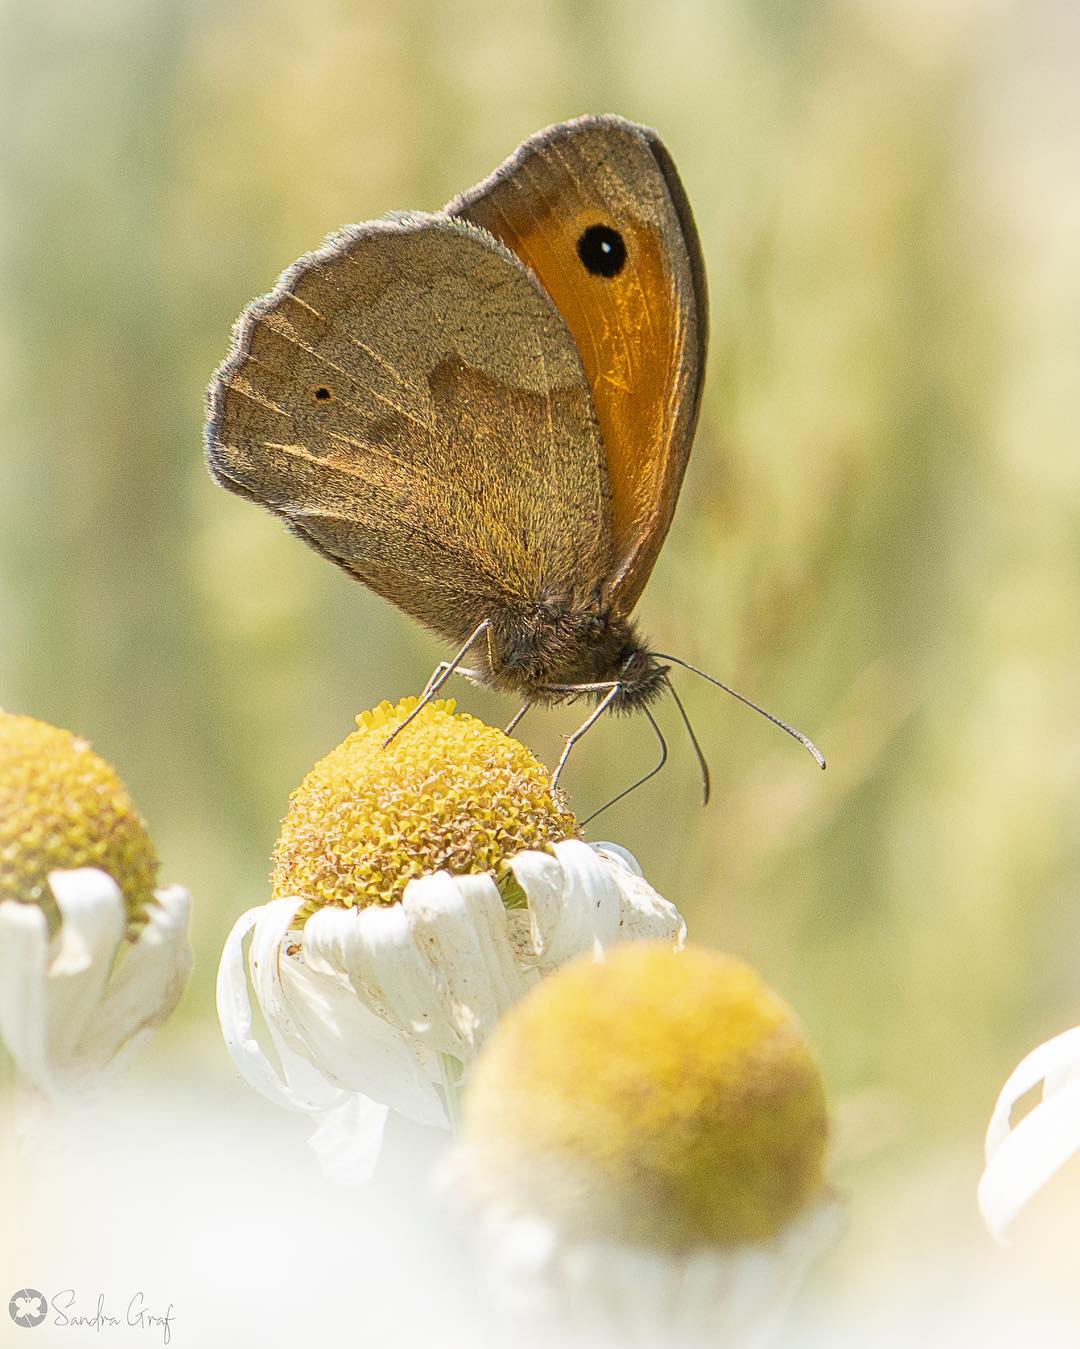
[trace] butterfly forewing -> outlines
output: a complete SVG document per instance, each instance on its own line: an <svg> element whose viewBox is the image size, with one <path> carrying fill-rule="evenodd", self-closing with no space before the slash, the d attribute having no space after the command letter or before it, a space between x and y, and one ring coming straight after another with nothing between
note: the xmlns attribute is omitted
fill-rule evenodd
<svg viewBox="0 0 1080 1349"><path fill-rule="evenodd" d="M601 439L587 376L568 326L534 278L498 243L479 229L444 216L416 216L356 227L289 269L273 293L252 305L238 324L232 353L211 384L207 444L211 468L223 484L275 511L306 541L397 605L453 641L462 641L495 605L528 607L549 591L582 597L587 581L609 574L613 560L610 495Z"/></svg>

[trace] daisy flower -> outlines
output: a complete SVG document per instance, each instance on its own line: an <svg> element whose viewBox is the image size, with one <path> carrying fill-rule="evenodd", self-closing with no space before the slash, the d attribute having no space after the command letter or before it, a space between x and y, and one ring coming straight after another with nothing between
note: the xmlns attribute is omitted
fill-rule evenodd
<svg viewBox="0 0 1080 1349"><path fill-rule="evenodd" d="M677 910L646 883L631 856L613 845L588 845L547 771L521 743L440 700L427 705L403 727L418 701L411 697L394 706L386 702L357 718L358 729L318 763L292 795L274 855L270 901L241 915L227 942L219 970L218 1007L226 1044L245 1079L274 1102L309 1114L318 1125L311 1141L327 1173L347 1182L363 1181L373 1168L390 1108L428 1125L453 1126L461 1081L497 1022L535 983L578 953L638 937L681 944L686 929ZM266 1029L261 1039L256 1032L251 993Z"/></svg>
<svg viewBox="0 0 1080 1349"><path fill-rule="evenodd" d="M29 717L0 712L0 1037L9 1050L22 1083L53 1103L69 1103L94 1093L171 1014L185 986L192 960L188 939L189 895L179 887L156 888L158 863L146 828L116 772L82 738Z"/></svg>
<svg viewBox="0 0 1080 1349"><path fill-rule="evenodd" d="M820 1072L794 1016L751 968L734 958L700 948L644 943L620 948L602 959L584 956L537 988L505 1018L475 1065L465 1096L461 1140L449 1165L449 1182L476 1215L482 1262L497 1307L532 1329L589 1331L592 1339L675 1344L704 1336L715 1346L757 1345L777 1323L810 1264L839 1232L839 1205L826 1183L827 1116Z"/></svg>
<svg viewBox="0 0 1080 1349"><path fill-rule="evenodd" d="M978 1187L979 1208L993 1236L1004 1244L1008 1227L1020 1212L1080 1148L1080 1027L1075 1027L1038 1046L1022 1060L1003 1086L988 1126L985 1145L986 1165ZM1017 1104L1038 1090L1038 1100L1014 1123Z"/></svg>

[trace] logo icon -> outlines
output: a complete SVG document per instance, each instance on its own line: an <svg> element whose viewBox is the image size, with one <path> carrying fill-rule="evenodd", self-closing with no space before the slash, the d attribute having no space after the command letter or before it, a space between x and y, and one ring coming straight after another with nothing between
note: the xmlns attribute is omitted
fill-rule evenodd
<svg viewBox="0 0 1080 1349"><path fill-rule="evenodd" d="M23 1288L12 1295L9 1302L9 1313L15 1324L24 1327L36 1327L45 1320L47 1313L47 1303L43 1293L31 1288Z"/></svg>

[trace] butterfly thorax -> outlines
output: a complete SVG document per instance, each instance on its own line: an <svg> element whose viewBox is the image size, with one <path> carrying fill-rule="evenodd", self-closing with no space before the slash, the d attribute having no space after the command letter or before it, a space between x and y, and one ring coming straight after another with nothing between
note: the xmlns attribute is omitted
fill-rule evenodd
<svg viewBox="0 0 1080 1349"><path fill-rule="evenodd" d="M486 681L495 688L520 695L529 701L552 704L572 698L576 692L597 702L609 689L579 686L619 684L613 709L628 710L649 703L661 694L667 671L646 649L631 622L599 606L584 606L568 600L545 599L526 610L516 609L492 614L488 641Z"/></svg>

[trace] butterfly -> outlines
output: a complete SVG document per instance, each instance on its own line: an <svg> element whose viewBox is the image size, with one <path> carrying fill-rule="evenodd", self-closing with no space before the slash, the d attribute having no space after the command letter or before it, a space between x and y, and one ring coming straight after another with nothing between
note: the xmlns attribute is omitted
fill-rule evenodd
<svg viewBox="0 0 1080 1349"><path fill-rule="evenodd" d="M670 526L698 419L709 331L705 269L695 223L675 166L656 132L618 116L590 116L553 126L531 137L491 175L435 213L399 213L344 229L285 271L272 293L253 302L237 322L231 351L209 386L206 440L209 468L219 484L274 511L295 535L458 649L430 680L424 697L433 697L454 670L535 705L588 696L596 708L566 745L556 776L577 739L606 710L645 709L667 689L670 658L652 651L631 618ZM813 750L806 737L765 713Z"/></svg>

